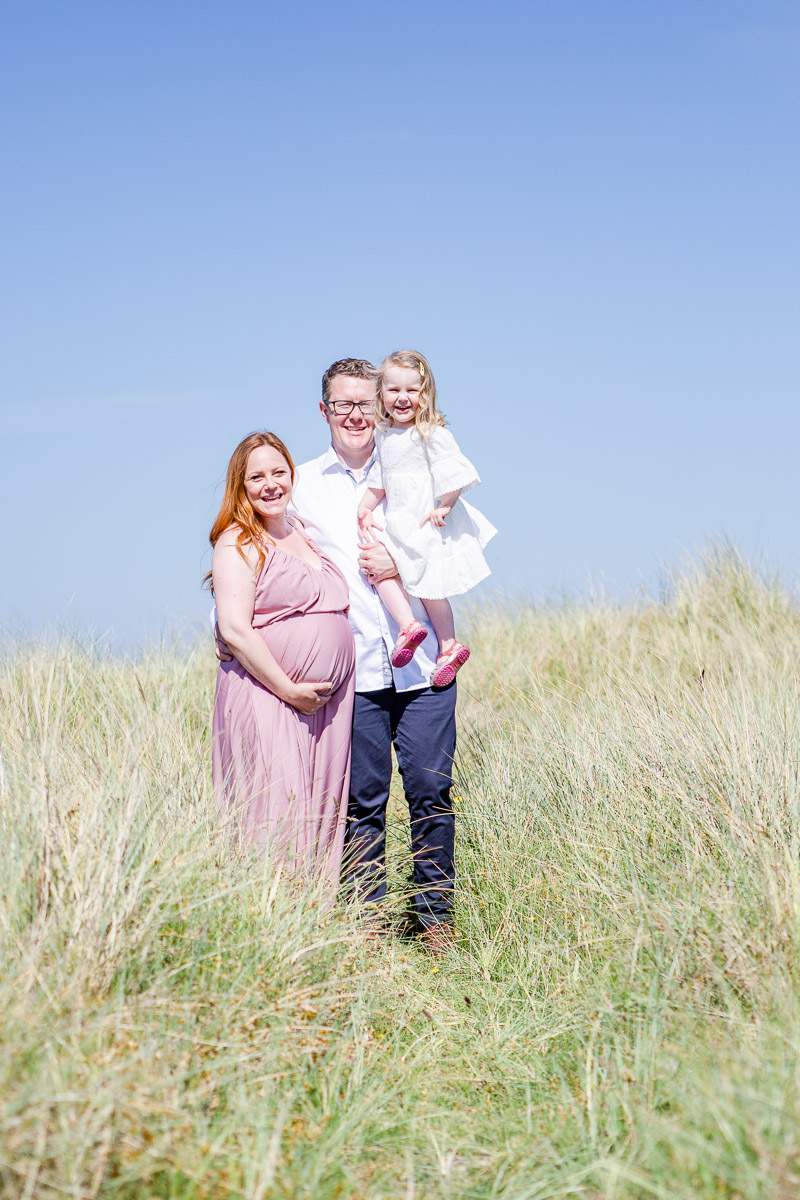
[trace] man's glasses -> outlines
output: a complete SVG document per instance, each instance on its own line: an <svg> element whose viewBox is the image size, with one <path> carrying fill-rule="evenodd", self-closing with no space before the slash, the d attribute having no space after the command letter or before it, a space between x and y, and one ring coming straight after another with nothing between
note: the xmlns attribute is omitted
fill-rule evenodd
<svg viewBox="0 0 800 1200"><path fill-rule="evenodd" d="M325 402L326 408L338 416L349 416L352 412L356 407L362 417L370 415L374 412L374 402L356 402L341 400Z"/></svg>

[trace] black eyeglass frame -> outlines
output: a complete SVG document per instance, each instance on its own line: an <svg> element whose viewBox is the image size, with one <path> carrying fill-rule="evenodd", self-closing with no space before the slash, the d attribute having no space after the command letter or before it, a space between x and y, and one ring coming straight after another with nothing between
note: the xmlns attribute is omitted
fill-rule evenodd
<svg viewBox="0 0 800 1200"><path fill-rule="evenodd" d="M364 416L368 412L376 410L374 401L364 402L357 402L344 400L328 401L324 402L326 409L333 411L334 415L343 416L348 416L352 414L354 408L358 407L361 415ZM336 405L347 405L347 412L337 411Z"/></svg>

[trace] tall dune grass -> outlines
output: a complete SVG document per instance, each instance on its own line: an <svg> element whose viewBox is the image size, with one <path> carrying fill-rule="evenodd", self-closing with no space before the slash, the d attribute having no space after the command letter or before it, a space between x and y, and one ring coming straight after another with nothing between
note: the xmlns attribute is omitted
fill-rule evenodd
<svg viewBox="0 0 800 1200"><path fill-rule="evenodd" d="M664 605L481 609L472 629L473 658L461 677L458 773L458 949L438 964L414 943L396 939L377 948L361 935L355 915L293 885L259 856L232 853L215 838L210 787L209 718L215 665L208 645L191 654L159 651L132 665L65 642L54 648L18 645L0 673L0 1029L0 1190L7 1197L344 1198L488 1197L505 1200L719 1197L788 1200L800 1194L800 871L800 616L779 584L759 579L731 554L718 554L681 580ZM402 882L408 867L402 805L393 803L393 877Z"/></svg>

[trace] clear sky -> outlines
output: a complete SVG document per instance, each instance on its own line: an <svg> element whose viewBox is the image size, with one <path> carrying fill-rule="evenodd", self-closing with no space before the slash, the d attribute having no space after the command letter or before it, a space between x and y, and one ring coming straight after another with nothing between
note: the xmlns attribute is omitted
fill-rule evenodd
<svg viewBox="0 0 800 1200"><path fill-rule="evenodd" d="M3 146L0 398L0 501L4 538L0 584L0 628L37 630L60 623L129 640L204 616L210 605L198 586L209 561L207 538L227 460L237 440L255 428L273 428L301 461L324 451L326 428L318 412L319 376L332 359L352 355L378 359L396 347L417 346L431 360L452 430L485 479L474 500L502 531L489 549L496 588L542 596L600 579L619 595L719 534L781 568L790 583L800 574L798 443L800 5L794 0L578 0L271 3L266 0L139 0L129 3L6 0L0 19L0 123Z"/></svg>

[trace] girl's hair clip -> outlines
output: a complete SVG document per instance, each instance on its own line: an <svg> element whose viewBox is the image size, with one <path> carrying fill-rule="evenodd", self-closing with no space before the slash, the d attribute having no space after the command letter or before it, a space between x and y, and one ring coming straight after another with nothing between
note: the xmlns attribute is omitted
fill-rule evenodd
<svg viewBox="0 0 800 1200"><path fill-rule="evenodd" d="M419 372L422 379L423 377L424 380L425 374L425 369L424 364L420 363L418 367Z"/></svg>

